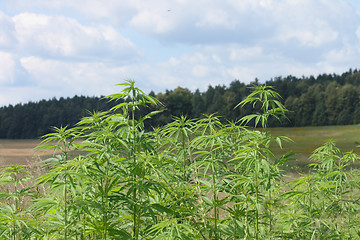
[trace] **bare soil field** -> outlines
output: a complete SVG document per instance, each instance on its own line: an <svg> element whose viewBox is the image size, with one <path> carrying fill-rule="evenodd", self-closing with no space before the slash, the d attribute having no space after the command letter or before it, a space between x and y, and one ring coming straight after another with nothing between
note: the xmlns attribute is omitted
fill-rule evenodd
<svg viewBox="0 0 360 240"><path fill-rule="evenodd" d="M297 160L294 164L301 168L310 163L308 158L315 149L325 143L329 139L333 139L338 147L345 152L353 150L356 153L360 154L360 125L349 125L347 126L336 126L314 127L275 128L269 129L273 136L286 136L291 138L295 142L285 143L284 141L282 149L274 145L271 150L278 156L282 155L290 151L294 153ZM52 151L43 152L43 150L37 151L35 149L42 141L38 139L12 140L0 139L0 166L12 164L27 164L37 162L41 159L45 159L52 155Z"/></svg>
<svg viewBox="0 0 360 240"><path fill-rule="evenodd" d="M28 139L14 140L0 139L0 166L3 166L11 164L18 165L28 164L35 161L39 161L51 155L51 152L36 151L35 147L40 144L41 140Z"/></svg>

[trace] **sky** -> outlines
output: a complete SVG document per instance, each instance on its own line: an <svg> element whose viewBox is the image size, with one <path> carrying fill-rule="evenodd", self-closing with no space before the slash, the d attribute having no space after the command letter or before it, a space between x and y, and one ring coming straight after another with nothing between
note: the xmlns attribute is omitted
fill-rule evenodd
<svg viewBox="0 0 360 240"><path fill-rule="evenodd" d="M340 74L350 69L359 69L360 59L360 1L356 0L153 0L81 0L0 0L0 106L61 97L71 97L75 95L96 96L107 95L121 91L120 87L115 85L127 79L134 79L137 86L147 93L152 91L156 93L174 89L179 86L194 90L206 91L209 85L229 85L234 79L249 84L257 77L261 83L275 77L292 75L297 77L324 74Z"/></svg>

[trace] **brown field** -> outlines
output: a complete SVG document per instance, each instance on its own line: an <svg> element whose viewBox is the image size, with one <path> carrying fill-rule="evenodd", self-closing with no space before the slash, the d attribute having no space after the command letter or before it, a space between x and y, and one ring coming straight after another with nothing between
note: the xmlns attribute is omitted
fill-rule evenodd
<svg viewBox="0 0 360 240"><path fill-rule="evenodd" d="M272 147L272 151L278 156L290 151L291 151L295 154L294 158L298 160L293 163L297 167L304 168L309 162L308 158L315 149L323 144L330 138L334 140L337 146L343 150L344 152L353 150L359 154L360 150L359 146L360 142L360 125L353 125L349 126L337 126L315 127L280 128L274 128L269 130L273 136L286 136L291 138L295 142L289 143L283 143L283 149L273 146ZM41 140L28 139L24 140L8 140L0 139L0 166L12 164L26 164L33 163L51 156L52 152L50 151L44 152L41 150L36 152L35 147L40 144Z"/></svg>
<svg viewBox="0 0 360 240"><path fill-rule="evenodd" d="M31 163L35 161L37 162L44 158L48 157L52 152L35 151L35 147L39 145L41 141L39 140L28 139L22 140L12 140L0 139L0 166L12 164L17 165L27 164Z"/></svg>

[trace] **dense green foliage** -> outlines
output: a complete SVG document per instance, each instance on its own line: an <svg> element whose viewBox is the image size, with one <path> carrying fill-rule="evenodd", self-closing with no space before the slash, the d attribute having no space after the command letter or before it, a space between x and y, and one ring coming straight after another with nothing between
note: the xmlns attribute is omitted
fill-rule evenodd
<svg viewBox="0 0 360 240"><path fill-rule="evenodd" d="M266 82L267 85L273 86L282 97L281 101L290 111L287 115L290 121L280 121L270 119L269 126L309 126L332 125L344 125L360 123L360 72L356 70L350 70L341 75L331 74L298 78L292 76L275 78ZM87 115L87 111L99 111L108 109L114 105L96 97L77 97L46 100L35 103L12 105L0 108L0 138L36 138L50 132L49 126L72 126L83 117ZM228 87L219 85L214 87L210 86L203 94L198 90L192 92L188 89L179 87L174 90L156 94L152 92L148 95L155 97L165 105L165 111L148 121L146 127L164 125L172 121L172 116L186 115L190 118L195 118L205 114L211 114L216 113L225 119L232 121L236 121L249 114L254 113L254 109L250 106L234 109L235 105L244 99L250 92L249 87L258 82L246 85L235 79ZM141 114L145 115L150 111L144 107Z"/></svg>
<svg viewBox="0 0 360 240"><path fill-rule="evenodd" d="M280 168L291 159L290 153L277 157L268 149L272 141L280 145L288 138L271 135L267 129L271 118L282 118L287 111L279 100L279 96L270 86L255 86L249 96L235 105L238 109L249 105L258 109L258 113L245 116L238 122L222 123L217 115L206 115L195 120L182 116L173 118L172 122L150 131L145 130L145 123L159 112L149 112L146 116L137 112L147 106L161 105L157 99L145 94L134 86L133 80L120 85L126 88L118 94L109 96L114 103L118 99L129 99L119 103L108 111L96 112L84 118L73 128L54 128L54 132L45 135L40 149L53 149L57 151L52 158L45 160L46 173L37 178L34 186L29 184L32 179L24 166L10 166L3 169L1 178L0 239L208 239L358 239L360 235L358 228L360 223L359 188L360 172L356 169L352 169L351 164L358 160L358 156L350 152L345 154L330 141L314 151L311 157L314 162L310 167L314 170L288 183L284 182L284 173ZM245 124L253 122L260 126L259 130L247 128ZM74 150L81 150L82 154L74 155Z"/></svg>

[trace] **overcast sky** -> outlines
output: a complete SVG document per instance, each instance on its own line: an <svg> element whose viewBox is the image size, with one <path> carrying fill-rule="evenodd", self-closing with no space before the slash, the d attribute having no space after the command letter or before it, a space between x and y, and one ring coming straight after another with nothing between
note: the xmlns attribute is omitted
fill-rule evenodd
<svg viewBox="0 0 360 240"><path fill-rule="evenodd" d="M150 0L0 0L0 105L5 105L63 96L85 95L90 96L108 95L122 89L113 85L130 78L135 80L138 86L148 93L151 89L157 93L180 86L205 91L209 85L228 84L235 79L248 83L257 78L262 82L274 77L292 75L300 77L328 73L340 74L350 68L359 68L360 58L360 0Z"/></svg>

